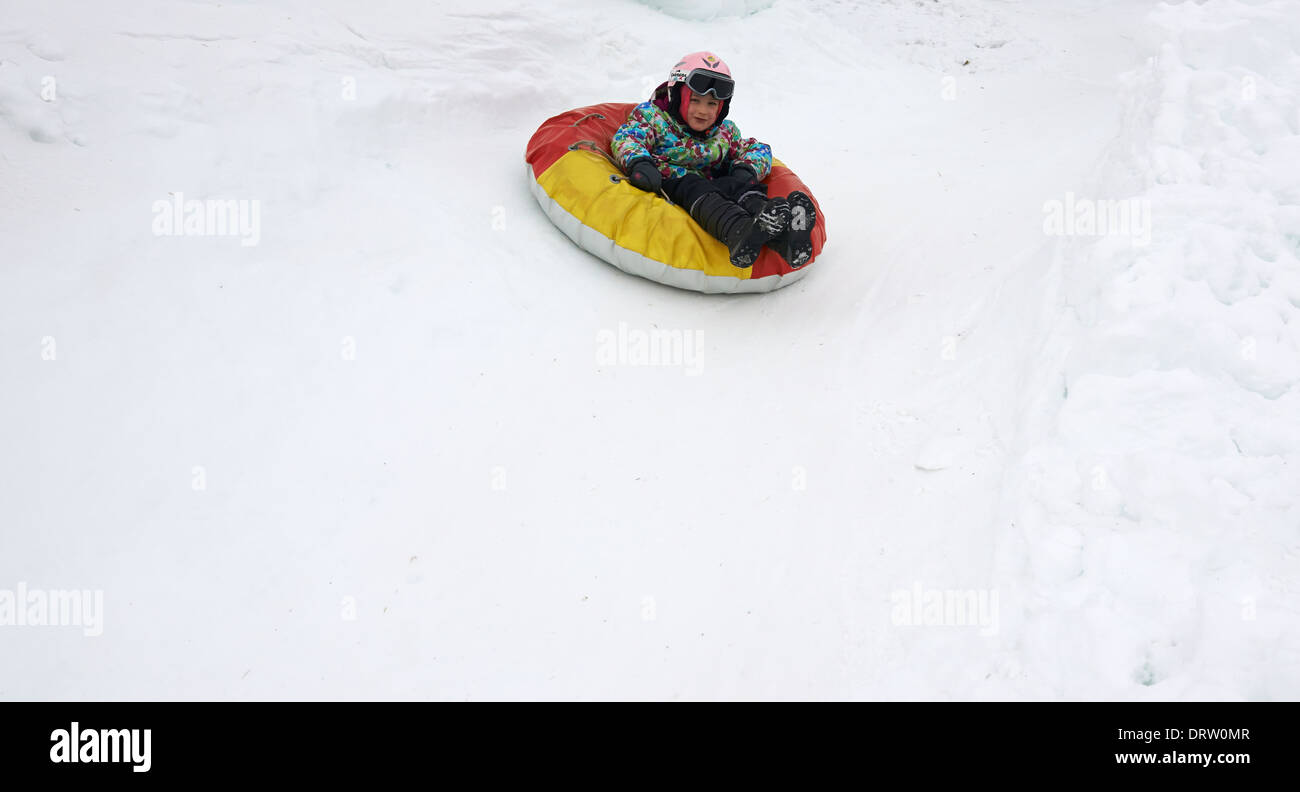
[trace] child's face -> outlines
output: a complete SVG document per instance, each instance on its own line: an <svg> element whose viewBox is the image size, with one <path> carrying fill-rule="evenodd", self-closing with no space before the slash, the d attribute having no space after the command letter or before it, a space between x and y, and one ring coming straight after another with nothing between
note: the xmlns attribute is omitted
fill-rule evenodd
<svg viewBox="0 0 1300 792"><path fill-rule="evenodd" d="M688 124L693 130L698 132L706 130L715 122L720 110L721 102L711 95L700 95L692 93L684 117Z"/></svg>

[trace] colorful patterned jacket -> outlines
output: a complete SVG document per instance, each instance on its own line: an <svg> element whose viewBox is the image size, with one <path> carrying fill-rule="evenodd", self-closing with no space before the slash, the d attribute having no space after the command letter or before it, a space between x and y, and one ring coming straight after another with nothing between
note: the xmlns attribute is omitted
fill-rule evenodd
<svg viewBox="0 0 1300 792"><path fill-rule="evenodd" d="M627 173L637 160L650 159L664 177L681 177L691 172L708 178L728 174L731 168L742 162L753 169L759 180L765 179L772 169L771 147L752 138L743 138L735 123L724 118L705 132L695 135L678 123L660 103L650 100L636 106L625 123L615 133L611 142L612 155Z"/></svg>

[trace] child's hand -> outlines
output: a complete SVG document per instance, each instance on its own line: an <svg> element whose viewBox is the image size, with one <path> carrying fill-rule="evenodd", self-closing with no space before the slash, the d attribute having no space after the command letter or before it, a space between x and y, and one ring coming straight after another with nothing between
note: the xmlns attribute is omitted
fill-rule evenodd
<svg viewBox="0 0 1300 792"><path fill-rule="evenodd" d="M748 185L754 184L758 182L757 175L754 169L747 165L743 164L738 164L731 169L730 174L731 176L741 180L743 184Z"/></svg>
<svg viewBox="0 0 1300 792"><path fill-rule="evenodd" d="M634 164L627 180L637 188L650 192L658 192L662 185L662 177L660 173L650 160L643 159Z"/></svg>

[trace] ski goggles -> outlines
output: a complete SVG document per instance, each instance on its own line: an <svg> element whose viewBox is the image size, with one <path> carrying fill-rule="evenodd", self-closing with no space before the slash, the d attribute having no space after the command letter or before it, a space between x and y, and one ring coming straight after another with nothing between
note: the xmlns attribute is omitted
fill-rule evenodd
<svg viewBox="0 0 1300 792"><path fill-rule="evenodd" d="M734 86L734 82L731 78L717 72L696 68L685 75L685 83L692 92L703 96L712 93L718 100L726 100L732 97Z"/></svg>

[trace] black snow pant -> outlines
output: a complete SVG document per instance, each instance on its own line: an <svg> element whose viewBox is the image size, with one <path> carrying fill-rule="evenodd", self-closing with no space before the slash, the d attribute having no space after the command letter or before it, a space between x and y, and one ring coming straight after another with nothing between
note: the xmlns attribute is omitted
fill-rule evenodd
<svg viewBox="0 0 1300 792"><path fill-rule="evenodd" d="M761 183L750 184L737 177L729 176L707 179L695 174L688 174L682 177L665 179L662 186L664 192L673 203L689 211L699 197L710 192L715 192L730 201L741 203L743 199L752 194L766 199L768 185Z"/></svg>

